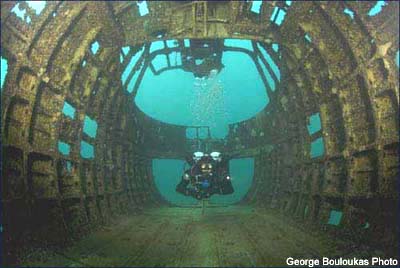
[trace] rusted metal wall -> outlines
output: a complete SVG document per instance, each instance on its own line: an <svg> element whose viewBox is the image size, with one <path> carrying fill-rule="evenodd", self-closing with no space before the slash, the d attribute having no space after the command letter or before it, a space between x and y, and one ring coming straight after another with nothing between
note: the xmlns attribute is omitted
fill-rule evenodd
<svg viewBox="0 0 400 268"><path fill-rule="evenodd" d="M179 142L184 131L166 126L142 115L133 107L132 94L125 93L119 79L123 68L118 62L120 46L134 46L155 40L160 33L164 39L202 38L243 38L261 41L269 48L272 42L279 42L282 59L276 59L282 75L278 88L270 97L269 106L254 118L241 123L229 134L227 150L256 158L255 182L244 202L279 209L311 222L326 222L331 209L342 210L345 229L357 233L360 218L369 222L368 239L384 240L387 244L396 241L396 217L399 137L398 114L399 101L398 68L395 61L399 40L398 30L399 3L390 1L378 16L370 17L366 14L375 2L362 1L356 2L292 2L283 25L279 27L269 21L274 6L283 6L283 2L272 1L264 3L260 15L250 12L250 2L228 1L205 2L201 1L148 1L150 15L139 17L135 2L55 2L48 2L42 14L37 17L27 6L27 13L33 20L27 24L10 12L15 2L1 2L2 55L8 60L9 68L2 94L2 194L4 209L4 232L11 253L18 245L17 241L38 239L60 243L72 235L76 237L118 214L142 210L146 204L161 204L151 178L149 157L170 150L168 155L182 156L183 148ZM325 153L322 157L310 158L310 143L317 136L310 136L307 131L308 116L319 112L323 130L317 134L324 138ZM99 124L97 137L93 139L82 134L82 124L86 114ZM90 142L95 148L94 160L83 159L80 155L80 140ZM64 101L71 103L76 109L73 121L61 113ZM69 156L61 155L56 148L59 138L72 146ZM90 46L95 39L101 44L97 55L91 55ZM353 20L343 14L345 6L356 12ZM306 33L313 37L310 43L304 39ZM172 145L164 140L176 139ZM159 130L165 134L160 140Z"/></svg>

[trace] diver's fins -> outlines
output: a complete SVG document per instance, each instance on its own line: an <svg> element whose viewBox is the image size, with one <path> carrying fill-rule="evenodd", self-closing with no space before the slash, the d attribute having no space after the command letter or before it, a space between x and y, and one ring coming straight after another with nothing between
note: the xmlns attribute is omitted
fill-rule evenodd
<svg viewBox="0 0 400 268"><path fill-rule="evenodd" d="M182 179L180 183L176 186L176 191L183 194L186 194L186 190L187 186L189 183L189 181L185 180Z"/></svg>
<svg viewBox="0 0 400 268"><path fill-rule="evenodd" d="M234 191L232 184L230 180L224 179L221 184L221 194L225 195L230 194L232 194Z"/></svg>

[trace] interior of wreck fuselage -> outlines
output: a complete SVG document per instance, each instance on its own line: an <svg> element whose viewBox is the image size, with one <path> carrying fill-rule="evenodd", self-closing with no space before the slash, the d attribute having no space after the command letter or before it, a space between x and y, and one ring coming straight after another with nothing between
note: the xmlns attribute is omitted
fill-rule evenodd
<svg viewBox="0 0 400 268"><path fill-rule="evenodd" d="M39 7L27 1L1 2L2 122L2 149L3 257L5 265L69 266L253 266L286 265L286 257L313 258L320 256L369 258L373 256L398 257L398 194L399 98L398 83L399 3L378 1L349 2L241 1L186 1L46 2ZM199 201L176 193L175 186L180 180L185 159L196 151L209 152L215 151L234 156L229 164L235 193Z"/></svg>

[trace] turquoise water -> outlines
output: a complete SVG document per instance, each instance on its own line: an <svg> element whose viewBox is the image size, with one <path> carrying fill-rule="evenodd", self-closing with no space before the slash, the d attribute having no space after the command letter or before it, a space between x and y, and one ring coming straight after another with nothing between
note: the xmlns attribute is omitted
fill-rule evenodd
<svg viewBox="0 0 400 268"><path fill-rule="evenodd" d="M346 8L345 7L344 12L345 14L349 16L350 16L351 19L354 19L354 11L350 10L352 9Z"/></svg>
<svg viewBox="0 0 400 268"><path fill-rule="evenodd" d="M72 119L76 118L75 117L75 111L76 111L75 107L71 105L71 104L66 101L65 100L64 105L62 111L64 115Z"/></svg>
<svg viewBox="0 0 400 268"><path fill-rule="evenodd" d="M82 129L84 134L91 138L96 138L98 126L97 122L93 119L86 115L85 115L83 123L83 127ZM80 146L80 154L82 158L90 159L94 158L95 154L95 149L93 145L85 141L81 141ZM73 105L66 101L65 100L63 106L62 111L65 117L69 120L75 120L76 109ZM57 146L59 152L63 155L68 156L70 153L71 147L68 143L59 140Z"/></svg>
<svg viewBox="0 0 400 268"><path fill-rule="evenodd" d="M40 15L43 10L44 9L46 5L46 1L26 1L26 2L30 8L34 9L36 14L36 15Z"/></svg>
<svg viewBox="0 0 400 268"><path fill-rule="evenodd" d="M139 12L140 16L144 16L148 14L149 14L148 5L147 7L147 2L145 1L137 1L137 5L139 9Z"/></svg>
<svg viewBox="0 0 400 268"><path fill-rule="evenodd" d="M20 3L17 3L13 8L11 11L12 12L19 18L29 24L31 23L31 19L29 15L28 17L26 14L26 9L22 8L21 9ZM25 1L29 7L33 9L35 12L36 16L39 16L45 7L46 5L46 1Z"/></svg>
<svg viewBox="0 0 400 268"><path fill-rule="evenodd" d="M319 157L324 155L324 141L322 137L320 137L311 142L311 150L310 152L311 158Z"/></svg>
<svg viewBox="0 0 400 268"><path fill-rule="evenodd" d="M157 188L162 196L167 200L176 205L191 205L198 204L199 201L192 197L188 197L178 193L175 190L176 186L180 181L184 169L185 161L177 159L153 159L152 166L153 177ZM213 195L210 199L210 203L221 204L231 204L240 201L247 193L251 186L254 174L254 158L241 158L239 159L233 159L229 162L230 174L232 178L232 184L235 191L233 194L227 195ZM185 170L189 167L186 165Z"/></svg>
<svg viewBox="0 0 400 268"><path fill-rule="evenodd" d="M341 221L343 215L343 211L331 210L330 215L328 220L328 224L333 225L339 225Z"/></svg>
<svg viewBox="0 0 400 268"><path fill-rule="evenodd" d="M96 41L92 43L91 46L91 51L93 54L93 55L97 54L98 51L100 47L100 45L98 41Z"/></svg>
<svg viewBox="0 0 400 268"><path fill-rule="evenodd" d="M270 18L270 21L274 22L275 24L279 26L283 23L287 12L283 9L278 7L275 7L272 14Z"/></svg>
<svg viewBox="0 0 400 268"><path fill-rule="evenodd" d="M319 113L315 113L310 116L308 120L309 120L307 127L309 135L312 136L315 134L318 136L313 138L315 139L311 142L310 153L311 158L320 157L324 155L325 151L324 145L324 141L322 135L322 133L317 133L322 129L320 115Z"/></svg>
<svg viewBox="0 0 400 268"><path fill-rule="evenodd" d="M149 116L166 123L187 126L210 126L212 138L225 138L228 132L228 124L239 122L250 118L262 110L269 102L265 88L252 59L247 54L235 52L224 52L222 62L226 67L212 79L202 80L196 79L192 73L179 69L167 71L155 76L150 69L146 70L135 100L136 105Z"/></svg>
<svg viewBox="0 0 400 268"><path fill-rule="evenodd" d="M94 146L84 141L81 141L80 146L81 149L80 154L82 158L84 158L89 159L94 158Z"/></svg>
<svg viewBox="0 0 400 268"><path fill-rule="evenodd" d="M258 14L260 13L260 10L263 2L260 0L253 0L252 2L251 11Z"/></svg>
<svg viewBox="0 0 400 268"><path fill-rule="evenodd" d="M387 5L386 1L377 1L375 5L369 10L368 15L371 16L375 16L381 12L383 7Z"/></svg>
<svg viewBox="0 0 400 268"><path fill-rule="evenodd" d="M254 62L247 54L241 52L225 51L222 58L222 62L225 67L218 73L211 75L205 79L195 78L193 74L179 69L163 72L159 75L154 75L150 69L146 70L135 100L136 105L149 116L166 123L188 126L202 125L211 127L211 137L216 138L225 138L228 132L228 125L252 118L269 104L269 99ZM261 46L257 43L257 47L265 59L270 69L266 68L260 58L257 59L265 75L268 87L274 92L277 88L276 81L280 81L281 75L279 67L273 60L270 54ZM130 77L133 68L144 51L143 46L130 60L121 77L123 83L128 84L127 89L131 93L139 72ZM86 136L95 139L97 134L98 123L85 114L82 129ZM312 158L324 155L324 142L322 137L316 137L310 143L310 154ZM80 143L80 154L82 158L89 159L95 158L95 146L90 142L83 140ZM236 47L254 51L253 44L249 40L227 39L223 41L226 47ZM321 125L319 113L309 116L309 122L307 126L310 136L321 130ZM76 108L65 100L62 110L65 116L71 120L75 120ZM59 141L57 146L60 153L66 156L70 155L71 147L67 142ZM165 67L167 59L166 55L160 55L153 60L153 65L157 68ZM1 58L2 69L1 84L2 88L7 74L8 64L7 59ZM179 51L168 55L170 62L176 65L181 64ZM212 197L219 202L231 202L239 195L235 194L231 196ZM150 51L156 51L165 47L164 42L157 41L152 43ZM97 54L100 48L98 41L94 41L90 46L91 53ZM121 52L121 63L130 52L130 47L122 47ZM177 47L179 43L175 40L166 40L166 46L170 48ZM187 128L187 138L195 138L195 129ZM200 137L207 138L207 129L200 129ZM274 43L271 48L277 53L279 49L279 44ZM179 168L175 177L179 179L181 175L181 169ZM239 164L232 160L232 171ZM277 10L275 16L277 21L281 10ZM185 47L189 46L189 40L184 40ZM354 16L351 12L345 10L346 15ZM305 38L311 41L311 37L307 33ZM82 66L86 65L86 60L82 60ZM395 58L398 65L398 51ZM242 170L251 170L246 167Z"/></svg>
<svg viewBox="0 0 400 268"><path fill-rule="evenodd" d="M66 156L70 154L70 145L62 141L58 141L58 149L61 154L66 155Z"/></svg>
<svg viewBox="0 0 400 268"><path fill-rule="evenodd" d="M311 135L321 130L321 124L320 117L319 113L318 113L311 115L309 118L309 123L307 127L308 129L309 134Z"/></svg>
<svg viewBox="0 0 400 268"><path fill-rule="evenodd" d="M266 60L268 64L271 68L273 72L273 73L278 80L279 81L280 81L281 75L280 76L280 71L278 66L273 60L269 53L267 52L265 48L264 48L259 44L257 44L257 46L261 53L264 57ZM269 81L268 79L268 83L271 83L270 79Z"/></svg>
<svg viewBox="0 0 400 268"><path fill-rule="evenodd" d="M312 42L312 40L311 36L307 33L306 32L305 37L306 41L310 43Z"/></svg>
<svg viewBox="0 0 400 268"><path fill-rule="evenodd" d="M233 194L227 195L213 195L210 199L210 203L223 204L232 204L237 202L241 200L247 194L253 181L254 171L254 158L240 158L238 159L234 159L230 160L229 165L230 173L233 187L235 191Z"/></svg>
<svg viewBox="0 0 400 268"><path fill-rule="evenodd" d="M87 134L89 137L94 138L96 137L97 133L97 129L98 125L96 121L92 119L88 116L86 114L84 121L83 132Z"/></svg>
<svg viewBox="0 0 400 268"><path fill-rule="evenodd" d="M3 86L5 81L6 76L8 72L8 63L7 59L6 59L2 57L1 58L1 84L0 82L1 86L1 91L3 90Z"/></svg>
<svg viewBox="0 0 400 268"><path fill-rule="evenodd" d="M223 53L222 62L225 67L215 76L204 80L195 78L192 73L177 70L167 71L157 76L147 69L134 101L140 109L150 116L165 123L187 126L205 125L211 127L211 137L216 138L225 138L228 132L228 125L252 118L269 104L269 99L255 64L251 58L245 53L228 51ZM310 144L310 156L314 158L323 156L325 152L324 139L317 133L322 129L319 112L310 116L307 127L309 135L313 137ZM263 47L257 44L258 48L272 71L271 73L259 57L257 60L267 80L267 86L272 92L279 88L277 84L281 78L280 69L271 56ZM132 93L139 71L130 77L133 68L141 56L144 50L144 46L139 52L132 56L128 65L122 74L121 79L128 92ZM96 138L98 125L95 120L85 114L82 129L84 134L83 138ZM283 23L292 1L285 1L285 7L274 7L270 21L279 26ZM255 48L250 40L226 39L223 44L227 47L242 48L253 52ZM82 158L91 159L96 154L93 139L89 142L82 140L80 144L80 154ZM156 41L151 44L150 53L165 48L175 48L179 46L176 40ZM31 19L18 1L12 9L13 14L30 25ZM46 7L46 1L26 1L27 5L35 11L35 15L39 16ZM380 13L387 4L387 1L376 1L375 5L368 11L368 16L374 17ZM75 120L76 107L65 101L62 111L68 119ZM1 91L3 88L9 67L7 59L1 56ZM70 155L71 145L61 139L56 145L61 154L66 156ZM158 55L152 62L156 69L166 67L167 55ZM136 2L140 16L145 16L150 13L146 1ZM168 55L168 59L175 66L181 65L180 52L175 52ZM101 44L95 39L88 48L95 57L100 50ZM263 1L252 1L251 11L260 15ZM130 52L130 47L122 47L120 57L121 64ZM355 12L347 7L342 12L354 20ZM187 129L187 138L195 138L194 129ZM279 53L279 44L275 43L271 46L274 52ZM307 32L304 37L308 43L313 41L311 37ZM395 63L399 67L399 50L395 55ZM200 132L200 137L206 137L207 133L204 128ZM232 170L241 165L232 160ZM189 48L190 40L184 39L184 46ZM86 60L82 58L82 67L86 65ZM251 168L243 167L245 171Z"/></svg>

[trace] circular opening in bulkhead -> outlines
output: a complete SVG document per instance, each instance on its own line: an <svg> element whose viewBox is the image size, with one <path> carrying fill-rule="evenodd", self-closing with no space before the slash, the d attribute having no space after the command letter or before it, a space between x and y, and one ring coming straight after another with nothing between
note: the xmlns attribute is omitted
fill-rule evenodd
<svg viewBox="0 0 400 268"><path fill-rule="evenodd" d="M265 76L262 72L267 70L257 55L261 55L260 50L261 46L255 41L238 39L185 40L172 40L156 41L144 46L138 53L148 50L147 59L142 64L142 69L134 75L126 86L129 92L129 83L133 87L133 81L137 83L134 101L141 111L152 118L166 123L185 126L209 126L211 131L211 137L220 139L226 137L229 124L237 123L251 118L264 109L269 104L269 97L265 87L269 87L268 83L274 83L271 75ZM133 55L132 60L135 56L138 60L140 56Z"/></svg>

